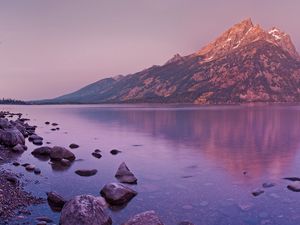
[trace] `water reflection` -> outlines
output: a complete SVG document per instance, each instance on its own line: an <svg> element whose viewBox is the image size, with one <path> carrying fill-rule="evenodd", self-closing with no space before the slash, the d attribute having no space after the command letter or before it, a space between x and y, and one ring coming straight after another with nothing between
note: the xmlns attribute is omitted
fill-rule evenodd
<svg viewBox="0 0 300 225"><path fill-rule="evenodd" d="M271 177L278 178L284 174L295 157L299 146L300 120L300 112L292 107L271 106L241 107L232 106L225 109L221 107L195 108L193 110L177 109L130 109L96 108L90 109L82 108L76 109L76 114L85 119L110 126L115 123L115 126L121 127L137 132L141 132L157 138L168 140L174 146L184 145L182 148L174 147L174 151L189 151L190 154L198 154L198 157L204 157L222 166L230 173L235 176L245 170L250 171L252 177L258 177L267 172Z"/></svg>

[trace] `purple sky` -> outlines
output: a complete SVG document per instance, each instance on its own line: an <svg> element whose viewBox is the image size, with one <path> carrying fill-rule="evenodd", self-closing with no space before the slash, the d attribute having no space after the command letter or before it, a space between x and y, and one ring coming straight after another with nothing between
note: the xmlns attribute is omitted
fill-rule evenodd
<svg viewBox="0 0 300 225"><path fill-rule="evenodd" d="M291 35L296 47L300 50L300 38L299 19L300 1L296 0L263 0L206 0L106 0L28 0L24 1L16 0L2 0L0 4L0 97L9 97L28 100L55 97L75 90L85 85L105 77L121 74L133 73L155 64L162 64L176 53L184 55L194 52L216 37L226 29L245 18L251 17L254 23L259 23L265 28L270 28L274 25Z"/></svg>

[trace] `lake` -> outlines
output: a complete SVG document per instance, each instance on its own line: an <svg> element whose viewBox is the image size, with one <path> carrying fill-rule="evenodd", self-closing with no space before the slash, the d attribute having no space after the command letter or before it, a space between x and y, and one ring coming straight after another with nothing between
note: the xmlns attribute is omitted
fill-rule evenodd
<svg viewBox="0 0 300 225"><path fill-rule="evenodd" d="M23 167L17 167L7 164L3 166L16 172L25 174L23 180L26 184L25 188L37 196L46 197L45 192L54 190L67 198L82 194L92 194L98 196L101 189L107 183L116 181L114 175L120 163L125 162L138 179L138 184L131 186L139 194L122 209L115 208L108 210L114 224L120 224L135 214L148 210L155 210L166 225L175 225L182 220L188 220L197 225L275 224L281 225L300 224L300 193L290 191L285 187L291 182L282 178L300 175L300 105L258 105L252 104L239 106L201 106L179 105L133 105L27 106L0 106L0 110L8 110L12 112L21 112L26 117L31 119L30 124L38 126L36 133L44 138L44 142L49 141L51 146L57 145L66 147L73 143L79 144L80 148L72 150L79 160L66 170L54 168L47 162L36 159L29 153L37 147L27 142L29 149L18 158L21 163L29 162L42 169L42 175L38 176L25 171ZM27 218L16 222L34 222L37 216L46 215L58 223L60 214L52 211L46 202L42 205L29 207L34 211ZM73 172L77 169L97 169L98 173L91 177L80 177ZM60 131L51 131L49 125L45 125L45 121L59 123ZM90 154L96 149L102 150L102 159L96 159ZM257 188L264 189L264 193L256 197L250 193ZM264 182L275 183L275 187L265 188L261 187ZM110 155L110 149L119 149L123 153L116 155Z"/></svg>

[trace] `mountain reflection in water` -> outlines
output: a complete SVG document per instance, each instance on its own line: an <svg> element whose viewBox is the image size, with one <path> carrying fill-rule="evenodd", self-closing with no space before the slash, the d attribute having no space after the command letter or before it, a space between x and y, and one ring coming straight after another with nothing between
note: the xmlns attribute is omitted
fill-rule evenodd
<svg viewBox="0 0 300 225"><path fill-rule="evenodd" d="M208 107L188 109L168 108L169 109L153 108L106 108L102 109L96 108L92 109L80 108L77 111L77 115L86 119L109 126L115 123L119 127L137 132L141 132L152 136L156 138L162 138L167 140L174 146L182 145L187 147L182 149L174 148L177 151L189 151L223 166L226 171L233 175L240 174L243 170L250 171L253 177L259 176L266 171L275 178L283 176L289 165L293 160L299 146L300 122L300 112L293 108L286 108L283 106L246 106L242 107L230 106L225 108L223 107Z"/></svg>

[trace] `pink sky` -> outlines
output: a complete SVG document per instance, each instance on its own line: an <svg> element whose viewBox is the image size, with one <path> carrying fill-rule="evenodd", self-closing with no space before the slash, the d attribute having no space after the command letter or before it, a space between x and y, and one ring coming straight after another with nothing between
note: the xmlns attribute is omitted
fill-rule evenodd
<svg viewBox="0 0 300 225"><path fill-rule="evenodd" d="M58 0L28 0L24 1L14 0L5 0L0 2L0 97L9 97L27 100L31 99L52 98L78 89L85 85L105 77L133 73L155 64L162 64L176 53L184 55L194 52L216 37L226 29L245 18L251 17L254 23L258 23L267 29L274 25L291 35L296 47L300 50L300 40L299 17L300 1L292 0L286 1L274 0L253 0L249 1L233 0L128 0Z"/></svg>

